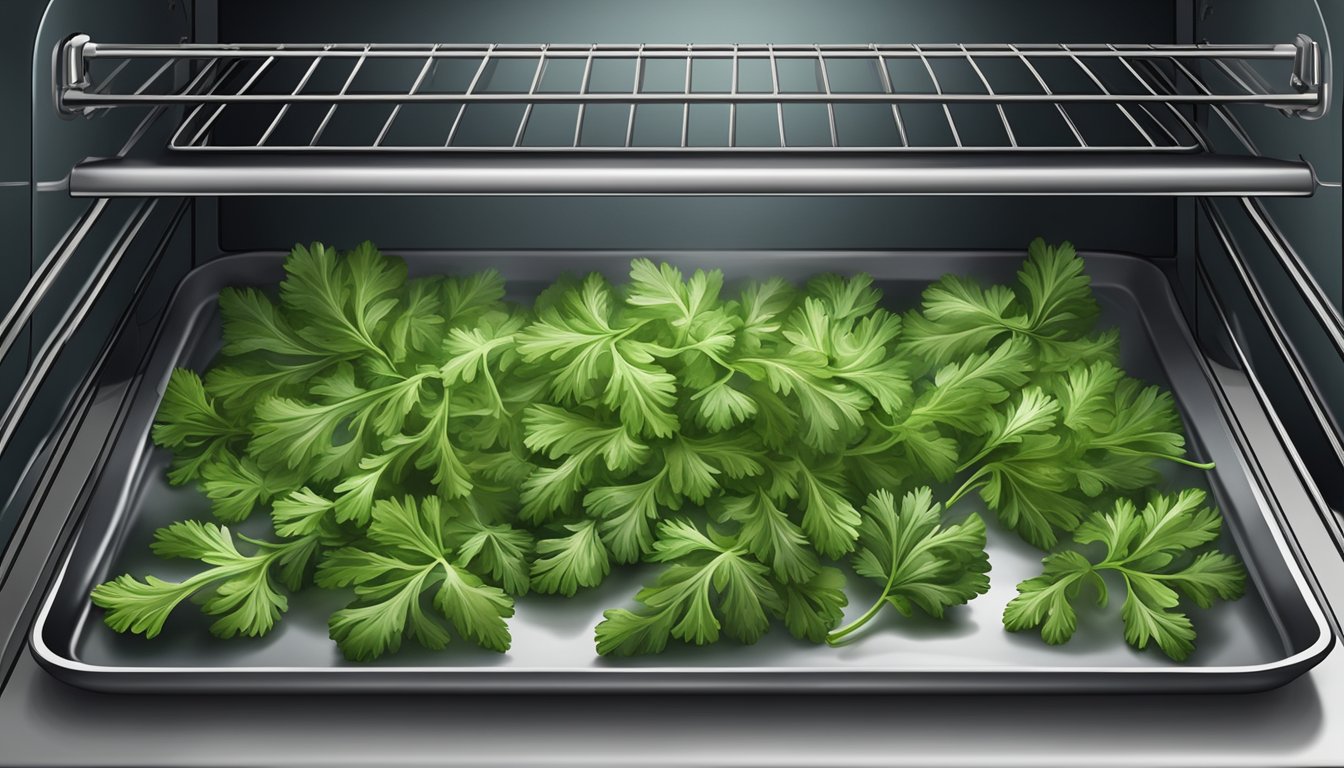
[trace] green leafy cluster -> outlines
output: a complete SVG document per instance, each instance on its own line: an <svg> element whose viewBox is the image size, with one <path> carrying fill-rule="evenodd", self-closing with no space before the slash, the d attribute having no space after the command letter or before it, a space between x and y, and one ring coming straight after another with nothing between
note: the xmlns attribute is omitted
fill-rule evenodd
<svg viewBox="0 0 1344 768"><path fill-rule="evenodd" d="M1040 627L1042 638L1051 645L1067 642L1077 629L1077 614L1073 604L1084 586L1094 586L1100 606L1107 604L1108 592L1102 573L1118 574L1127 594L1121 613L1127 642L1143 650L1151 641L1173 660L1183 661L1193 652L1196 633L1188 616L1178 610L1182 596L1202 608L1210 608L1215 598L1232 601L1244 593L1246 572L1235 557L1206 546L1220 535L1221 516L1205 504L1205 492L1189 489L1174 495L1154 495L1140 513L1129 500L1118 500L1110 513L1093 512L1073 536L1078 545L1102 544L1106 554L1095 561L1077 551L1063 551L1044 558L1044 573L1017 586L1020 594L1005 607L1004 624L1011 631Z"/></svg>
<svg viewBox="0 0 1344 768"><path fill-rule="evenodd" d="M180 602L196 594L220 637L268 633L304 584L348 591L353 601L329 619L330 634L350 659L365 660L396 651L407 636L434 650L456 636L497 651L507 650L514 599L530 592L571 596L599 584L619 564L656 563L663 569L629 609L608 610L595 632L600 655L656 654L670 642L757 641L775 622L809 642L844 641L887 606L937 616L988 591L985 523L975 513L949 525L944 510L975 492L1006 527L1045 550L1067 532L1080 536L1090 507L1156 481L1156 459L1189 462L1172 396L1127 377L1116 365L1116 334L1095 330L1098 308L1073 247L1036 241L1013 286L984 287L952 274L930 286L919 309L895 315L868 276L815 276L801 288L775 277L727 291L720 271L682 271L636 258L623 285L596 274L556 281L527 308L508 302L498 273L408 279L405 264L366 243L345 254L319 244L293 249L277 297L248 287L220 293L224 347L203 379L189 370L173 371L157 416L152 438L173 453L169 481L200 486L220 523L238 526L262 510L270 516L270 536L243 537L218 524L186 521L160 531L153 546L163 556L198 560L205 569L181 582L121 575L92 592L110 627L153 637ZM883 590L874 607L842 630L846 565ZM940 505L933 488L956 488Z"/></svg>

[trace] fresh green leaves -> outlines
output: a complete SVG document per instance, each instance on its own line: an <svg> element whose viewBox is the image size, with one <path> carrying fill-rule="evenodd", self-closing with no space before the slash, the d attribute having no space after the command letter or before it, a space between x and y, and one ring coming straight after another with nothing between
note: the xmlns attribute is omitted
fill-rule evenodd
<svg viewBox="0 0 1344 768"><path fill-rule="evenodd" d="M1113 359L1115 336L1089 336L1099 311L1090 289L1090 281L1071 243L1051 247L1039 238L1030 245L1027 260L1018 274L1018 286L994 286L985 290L972 280L953 275L944 277L924 292L922 313L907 314L905 344L910 351L934 365L943 365L985 348L1007 335L1033 348L1041 371L1057 371L1078 363Z"/></svg>
<svg viewBox="0 0 1344 768"><path fill-rule="evenodd" d="M744 548L723 537L704 533L689 523L672 521L661 524L652 561L672 563L652 586L639 591L635 599L644 606L636 611L617 609L607 611L596 629L597 652L602 655L629 655L661 652L671 638L698 645L716 642L722 631L744 643L755 643L768 628L771 615L783 609L783 602L768 579L766 567L753 560Z"/></svg>
<svg viewBox="0 0 1344 768"><path fill-rule="evenodd" d="M453 561L455 555L445 539L447 515L442 504L433 496L420 501L407 497L401 500L380 501L374 506L367 536L379 551L350 547L331 552L319 566L316 579L319 586L334 588L353 586L357 601L332 615L329 624L331 635L348 658L365 661L399 649L403 636L410 635L430 650L442 649L449 641L449 633L431 613L429 607L449 621L458 634L494 651L507 651L511 640L505 620L513 615L513 600L501 589L485 584L476 574Z"/></svg>
<svg viewBox="0 0 1344 768"><path fill-rule="evenodd" d="M199 594L220 635L265 633L305 581L348 592L354 601L331 617L328 631L350 660L367 660L396 651L407 636L432 649L454 637L505 651L515 596L573 594L600 585L617 564L663 563L658 579L636 595L637 609L608 611L597 631L598 652L613 655L659 652L669 642L755 641L775 623L808 642L844 639L886 607L936 616L986 591L985 525L975 513L946 525L943 510L975 494L1006 528L1046 550L1064 535L1087 536L1091 500L1157 483L1159 459L1206 468L1188 458L1172 395L1127 377L1114 363L1117 336L1095 328L1099 308L1073 246L1036 242L1012 285L983 286L965 275L948 275L926 289L919 311L894 313L869 275L820 275L797 287L775 276L730 287L721 272L634 259L625 282L598 273L560 279L524 308L507 302L504 279L496 272L408 279L406 265L366 243L344 253L319 243L292 250L278 292L232 287L219 295L223 346L204 377L182 369L171 374L154 427L153 440L173 453L170 482L199 486L218 521L263 534L236 547L227 528L191 520L160 531L156 552L200 561L203 570L180 582L120 577L94 591L111 627L153 636L182 601ZM1047 560L1039 623L1052 639L1072 631L1071 591L1098 569L1062 552ZM1176 578L1133 582L1135 642L1182 635L1162 587ZM845 562L884 589L877 604L843 630ZM1211 557L1195 561L1183 588L1197 601L1225 592L1226 563Z"/></svg>
<svg viewBox="0 0 1344 768"><path fill-rule="evenodd" d="M884 490L870 495L864 508L858 549L851 564L857 574L883 585L881 594L873 606L857 620L827 636L828 642L838 643L872 620L884 605L889 605L905 616L911 616L916 607L934 618L942 618L947 607L963 604L988 591L990 566L985 552L986 536L984 522L974 513L960 524L944 527L939 524L942 508L933 502L931 488L923 487L904 495L898 510L895 496Z"/></svg>
<svg viewBox="0 0 1344 768"><path fill-rule="evenodd" d="M271 630L288 605L288 599L277 582L283 580L293 589L316 543L311 537L299 538L278 545L242 538L258 550L252 555L240 553L229 530L211 523L184 520L157 531L152 547L155 553L166 558L188 558L204 563L210 567L181 582L169 582L151 576L142 581L125 574L96 587L91 594L94 604L106 610L105 622L116 631L142 634L149 639L159 634L172 611L185 599L202 591L208 594L201 608L207 614L220 617L211 625L211 633L226 639L235 635L262 636Z"/></svg>
<svg viewBox="0 0 1344 768"><path fill-rule="evenodd" d="M1121 498L1110 513L1092 513L1073 535L1079 545L1101 544L1106 554L1096 562L1076 550L1061 552L1045 557L1043 573L1018 585L1019 595L1006 606L1003 623L1011 631L1040 627L1043 639L1052 645L1067 642L1075 632L1078 617L1073 604L1084 585L1094 587L1100 605L1107 604L1108 588L1101 574L1108 572L1118 575L1127 595L1121 610L1126 642L1142 650L1153 642L1171 659L1183 661L1194 651L1195 631L1189 616L1179 610L1182 596L1201 608L1210 608L1215 599L1232 600L1242 596L1246 575L1243 566L1231 555L1205 547L1220 535L1221 518L1215 509L1205 506L1206 494L1200 490L1187 490L1174 495L1155 495L1139 513L1132 502Z"/></svg>

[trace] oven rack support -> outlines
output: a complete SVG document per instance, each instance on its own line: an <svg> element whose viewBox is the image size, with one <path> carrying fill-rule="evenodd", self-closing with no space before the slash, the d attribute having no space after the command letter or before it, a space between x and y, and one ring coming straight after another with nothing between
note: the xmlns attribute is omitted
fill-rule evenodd
<svg viewBox="0 0 1344 768"><path fill-rule="evenodd" d="M962 44L809 45L791 44L363 44L133 45L100 43L78 34L65 42L56 61L57 104L67 114L90 116L106 110L145 107L168 111L178 121L168 145L150 156L91 159L73 168L69 187L75 196L306 194L853 194L1036 194L1252 196L1311 195L1318 182L1304 161L1211 154L1193 117L1195 107L1262 106L1303 120L1322 116L1329 105L1319 46L1308 37L1272 45Z"/></svg>

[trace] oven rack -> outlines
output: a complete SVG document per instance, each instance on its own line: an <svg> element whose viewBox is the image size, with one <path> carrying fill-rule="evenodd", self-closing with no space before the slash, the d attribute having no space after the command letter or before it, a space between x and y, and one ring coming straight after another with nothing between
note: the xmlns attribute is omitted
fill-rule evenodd
<svg viewBox="0 0 1344 768"><path fill-rule="evenodd" d="M178 121L168 146L149 157L90 159L71 171L71 194L87 196L304 194L1002 194L1309 195L1317 182L1305 161L1211 154L1199 128L1200 109L1254 105L1306 120L1322 116L1329 105L1319 46L1305 35L1286 45L802 44L349 44L145 45L103 44L78 34L66 41L57 59L57 102L66 113L92 116L109 109L147 107Z"/></svg>

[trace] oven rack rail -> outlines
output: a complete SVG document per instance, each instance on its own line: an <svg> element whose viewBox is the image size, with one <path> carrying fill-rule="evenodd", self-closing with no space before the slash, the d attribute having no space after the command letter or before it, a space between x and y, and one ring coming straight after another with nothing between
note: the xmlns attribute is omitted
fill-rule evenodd
<svg viewBox="0 0 1344 768"><path fill-rule="evenodd" d="M67 114L92 116L109 109L148 107L178 122L168 145L152 157L91 159L73 168L69 189L76 196L300 194L927 194L1310 195L1317 181L1305 161L1210 153L1198 123L1198 110L1252 105L1310 121L1329 109L1319 44L1302 35L1290 44L1232 46L979 44L798 45L794 44L359 44L107 45L78 34L65 42L57 59L57 103Z"/></svg>

